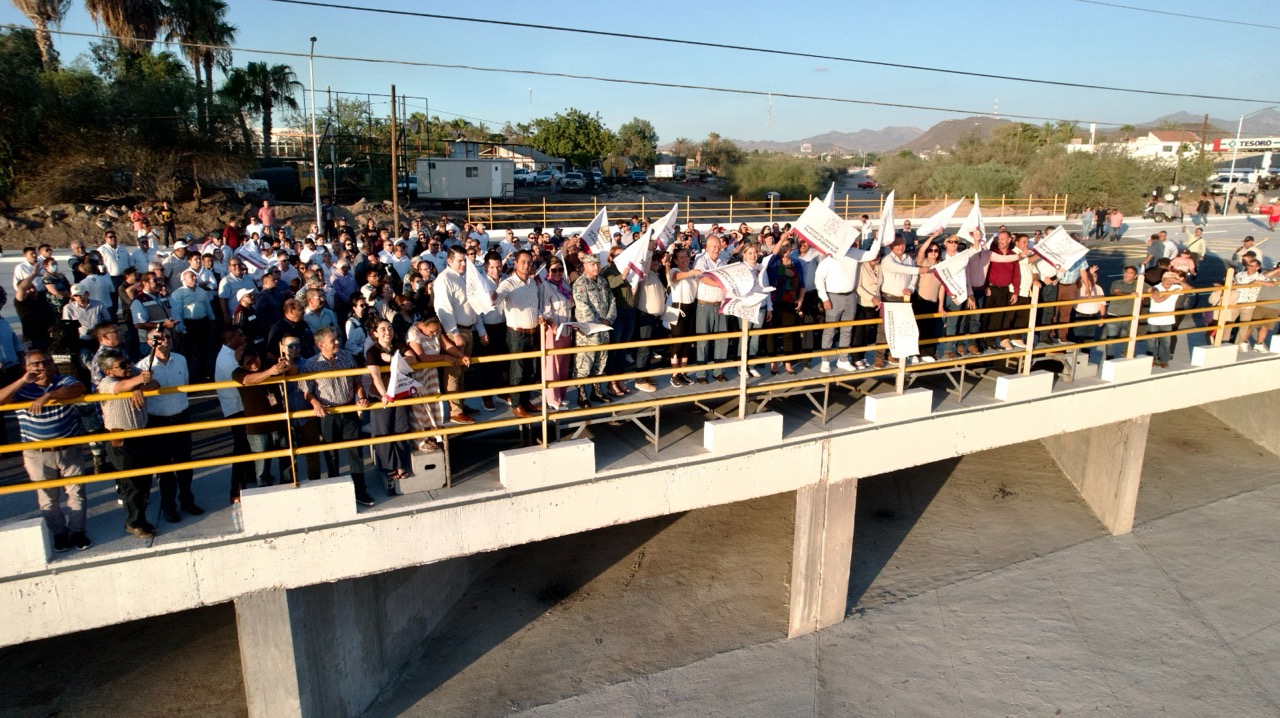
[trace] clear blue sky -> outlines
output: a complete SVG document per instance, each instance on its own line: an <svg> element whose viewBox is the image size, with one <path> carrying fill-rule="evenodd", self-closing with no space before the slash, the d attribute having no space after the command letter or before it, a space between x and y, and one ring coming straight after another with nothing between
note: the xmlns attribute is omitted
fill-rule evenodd
<svg viewBox="0 0 1280 718"><path fill-rule="evenodd" d="M998 98L1000 115L1018 114L1115 123L1140 123L1179 110L1229 119L1262 108L1264 104L1131 95L720 50L709 45L763 47L1066 81L1255 98L1280 97L1268 58L1280 44L1280 31L1153 15L1067 0L1009 0L885 2L557 2L352 0L347 4L575 27L702 41L703 45L684 46L280 4L264 0L228 0L239 47L307 52L309 36L318 36L317 53L528 69L949 107L989 113ZM653 122L663 143L682 136L700 140L710 131L741 139L793 140L825 132L912 125L923 128L958 114L774 98L757 98L677 89L630 87L589 81L323 60L316 60L317 89L386 93L393 82L402 94L429 97L432 114L448 112L482 119L493 125L547 115L572 107L598 112L612 129L638 115ZM1240 0L1227 4L1171 0L1120 0L1125 4L1274 25L1274 0ZM74 0L63 30L98 33L79 0ZM55 44L66 62L85 52L91 40L55 35ZM290 63L305 85L307 61L238 52L235 64L258 60ZM10 2L0 3L0 23L29 24ZM375 99L375 113L387 111L386 100Z"/></svg>

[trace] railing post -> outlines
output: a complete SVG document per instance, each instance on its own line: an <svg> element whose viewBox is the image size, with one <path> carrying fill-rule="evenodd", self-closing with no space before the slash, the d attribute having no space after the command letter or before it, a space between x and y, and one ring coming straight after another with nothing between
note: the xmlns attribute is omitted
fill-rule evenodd
<svg viewBox="0 0 1280 718"><path fill-rule="evenodd" d="M467 222L471 222L471 198L467 198L466 213L467 211Z"/></svg>
<svg viewBox="0 0 1280 718"><path fill-rule="evenodd" d="M730 194L729 201L728 212L729 220L728 220L731 226L733 223L734 197ZM689 222L685 223L689 225Z"/></svg>
<svg viewBox="0 0 1280 718"><path fill-rule="evenodd" d="M1039 289L1034 287L1031 292L1030 311L1028 323L1028 327L1025 340L1025 355L1024 364L1021 374L1029 374L1031 365L1034 355L1034 340L1037 329L1038 307Z"/></svg>
<svg viewBox="0 0 1280 718"><path fill-rule="evenodd" d="M916 215L916 211L918 204L917 194L913 194L912 201L911 218L915 219Z"/></svg>
<svg viewBox="0 0 1280 718"><path fill-rule="evenodd" d="M896 357L898 364L897 373L895 379L895 393L900 395L904 393L905 387L905 376L908 357Z"/></svg>
<svg viewBox="0 0 1280 718"><path fill-rule="evenodd" d="M1000 217L1005 217L1006 195L1002 194L1001 198L1000 213Z"/></svg>
<svg viewBox="0 0 1280 718"><path fill-rule="evenodd" d="M549 398L547 394L547 362L546 329L545 325L539 323L537 327L540 339L539 374L540 378L541 406L541 423L542 443L543 449L548 447L548 410Z"/></svg>
<svg viewBox="0 0 1280 718"><path fill-rule="evenodd" d="M741 360L739 384L739 400L738 419L745 419L748 399L747 390L749 349L750 329L750 321L742 318L742 335L740 341L740 354ZM763 312L763 305L756 311Z"/></svg>
<svg viewBox="0 0 1280 718"><path fill-rule="evenodd" d="M641 199L641 207L640 216L641 220L646 220L646 199L642 194Z"/></svg>
<svg viewBox="0 0 1280 718"><path fill-rule="evenodd" d="M1026 209L1027 216L1032 216L1032 206L1034 202L1034 195L1032 194L1028 196L1027 205L1027 211Z"/></svg>
<svg viewBox="0 0 1280 718"><path fill-rule="evenodd" d="M1141 310L1141 306L1144 290L1144 278L1141 273L1137 276L1135 291L1134 310L1131 320L1128 345L1126 355L1127 359L1133 359L1136 353L1137 335L1139 325Z"/></svg>
<svg viewBox="0 0 1280 718"><path fill-rule="evenodd" d="M292 430L292 417L286 419L287 438L289 453L289 458L295 487L300 485L297 469ZM290 413L288 406L288 384L289 380L286 376L283 383L284 402L285 406L286 414Z"/></svg>
<svg viewBox="0 0 1280 718"><path fill-rule="evenodd" d="M1234 269L1229 267L1225 275L1221 298L1219 305L1217 327L1214 333L1213 346L1220 346L1224 336L1230 302L1230 292L1234 282Z"/></svg>
<svg viewBox="0 0 1280 718"><path fill-rule="evenodd" d="M547 220L547 204L545 195L542 199L542 226L544 230L548 223Z"/></svg>
<svg viewBox="0 0 1280 718"><path fill-rule="evenodd" d="M486 219L486 223L491 226L493 225L494 210L493 209L493 199L491 196L488 200L488 216Z"/></svg>
<svg viewBox="0 0 1280 718"><path fill-rule="evenodd" d="M849 212L850 198L847 193L844 198L844 213L843 218L847 221L849 218Z"/></svg>
<svg viewBox="0 0 1280 718"><path fill-rule="evenodd" d="M686 225L691 221L691 196L687 194L686 197ZM732 223L732 219L730 216L730 223Z"/></svg>
<svg viewBox="0 0 1280 718"><path fill-rule="evenodd" d="M1063 195L1061 210L1062 220L1064 224L1067 220L1069 212L1069 194Z"/></svg>

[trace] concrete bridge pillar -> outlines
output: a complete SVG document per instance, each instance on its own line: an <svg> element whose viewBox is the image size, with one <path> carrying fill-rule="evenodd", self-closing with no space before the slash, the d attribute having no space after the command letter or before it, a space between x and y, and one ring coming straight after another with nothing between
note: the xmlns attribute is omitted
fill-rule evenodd
<svg viewBox="0 0 1280 718"><path fill-rule="evenodd" d="M796 490L796 504L788 637L803 635L840 622L844 619L849 587L857 487L856 478L828 482L825 473L820 482Z"/></svg>
<svg viewBox="0 0 1280 718"><path fill-rule="evenodd" d="M488 562L483 555L294 589L272 589L243 595L235 600L237 626L249 716L254 717L352 716L362 714L421 645Z"/></svg>
<svg viewBox="0 0 1280 718"><path fill-rule="evenodd" d="M1204 404L1202 408L1231 428L1276 455L1280 455L1280 390L1274 390L1269 392L1223 401Z"/></svg>
<svg viewBox="0 0 1280 718"><path fill-rule="evenodd" d="M1042 443L1094 513L1113 535L1127 534L1132 530L1150 420L1150 416L1146 415L1131 420L1043 438Z"/></svg>

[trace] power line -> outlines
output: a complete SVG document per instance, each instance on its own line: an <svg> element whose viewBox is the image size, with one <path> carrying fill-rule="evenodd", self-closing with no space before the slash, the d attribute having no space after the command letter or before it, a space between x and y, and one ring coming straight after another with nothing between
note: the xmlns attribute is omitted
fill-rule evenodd
<svg viewBox="0 0 1280 718"><path fill-rule="evenodd" d="M314 0L271 0L277 3L401 16L580 34L619 39L681 45L694 45L717 50L742 52L849 63L1006 81L1123 93L1210 100L1274 104L1280 100L1256 99L1121 87L993 74L847 57L757 47L713 45L691 40L660 37L640 37L630 34L590 29L409 11L318 2Z"/></svg>
<svg viewBox="0 0 1280 718"><path fill-rule="evenodd" d="M1100 1L1101 0L1076 0L1077 2L1147 13L1211 22L1275 30L1280 30L1280 26L1277 26L1233 20L1180 13Z"/></svg>
<svg viewBox="0 0 1280 718"><path fill-rule="evenodd" d="M499 125L503 124L502 122L436 109L431 109L432 114L441 114L470 120L474 120L491 125ZM388 93L360 92L335 90L327 90L335 94L356 97L364 96L371 97L389 98L392 96ZM423 96L404 95L397 93L396 97L408 100L429 100L430 98ZM316 92L320 92L319 87Z"/></svg>
<svg viewBox="0 0 1280 718"><path fill-rule="evenodd" d="M624 85L688 90L768 98L778 97L791 99L938 112L971 116L986 116L987 111L901 103L773 91L639 80L523 69L497 68L480 66L347 56L236 47L232 51L283 57L308 58L375 64L482 72L489 73L526 75L562 79L571 79ZM1122 126L1128 123L1003 113L1003 118L1044 122L1089 122L1106 126ZM118 38L108 35L57 30L49 30L53 34L104 39L117 39L149 41L143 38ZM200 44L173 41L171 45L204 47ZM0 27L28 29L22 26L6 24Z"/></svg>

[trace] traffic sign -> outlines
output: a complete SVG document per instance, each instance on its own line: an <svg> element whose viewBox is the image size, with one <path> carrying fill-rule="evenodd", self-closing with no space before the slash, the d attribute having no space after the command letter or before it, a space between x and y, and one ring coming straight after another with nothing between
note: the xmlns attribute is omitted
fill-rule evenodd
<svg viewBox="0 0 1280 718"><path fill-rule="evenodd" d="M1214 140L1212 144L1212 151L1221 152L1237 151L1241 152L1262 151L1269 151L1280 149L1280 137L1271 137L1269 138L1242 138L1238 140L1234 138L1220 139Z"/></svg>

